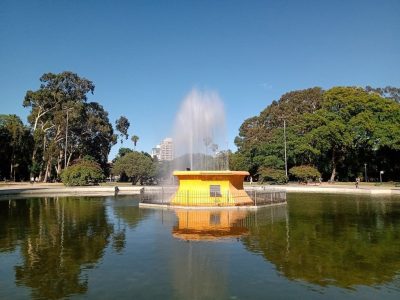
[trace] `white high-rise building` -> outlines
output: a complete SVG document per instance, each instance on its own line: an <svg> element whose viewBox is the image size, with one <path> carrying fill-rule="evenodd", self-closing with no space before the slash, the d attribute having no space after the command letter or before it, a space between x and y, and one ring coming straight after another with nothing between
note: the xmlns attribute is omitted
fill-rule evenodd
<svg viewBox="0 0 400 300"><path fill-rule="evenodd" d="M172 161L174 158L174 154L173 139L171 138L166 138L158 145L156 145L153 149L152 147L151 155L154 159L155 156L160 161Z"/></svg>
<svg viewBox="0 0 400 300"><path fill-rule="evenodd" d="M166 138L161 142L160 147L160 158L158 158L162 161L172 161L174 158L174 154L173 139L171 138Z"/></svg>
<svg viewBox="0 0 400 300"><path fill-rule="evenodd" d="M160 156L160 150L161 146L160 145L156 145L153 149L152 147L151 155L154 159L156 156L159 161L161 157Z"/></svg>

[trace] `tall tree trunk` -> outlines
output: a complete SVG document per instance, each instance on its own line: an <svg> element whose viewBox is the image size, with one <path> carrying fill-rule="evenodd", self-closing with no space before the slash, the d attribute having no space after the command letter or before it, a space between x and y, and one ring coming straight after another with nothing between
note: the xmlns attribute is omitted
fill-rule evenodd
<svg viewBox="0 0 400 300"><path fill-rule="evenodd" d="M41 182L43 177L43 169L41 166L38 178L38 181Z"/></svg>
<svg viewBox="0 0 400 300"><path fill-rule="evenodd" d="M61 172L62 168L62 162L64 153L63 152L65 151L61 150L60 149L59 155L57 161L57 165L56 170L57 176L59 176ZM64 167L65 169L65 166Z"/></svg>
<svg viewBox="0 0 400 300"><path fill-rule="evenodd" d="M12 178L15 182L15 175L14 164L15 160L14 147L13 148L11 158L10 169L10 173L9 177L11 181Z"/></svg>
<svg viewBox="0 0 400 300"><path fill-rule="evenodd" d="M336 160L335 153L336 155L334 148L332 151L332 171L330 181L333 182L334 182L336 174Z"/></svg>
<svg viewBox="0 0 400 300"><path fill-rule="evenodd" d="M13 162L11 162L10 167L10 172L9 176L10 180L11 180L13 172Z"/></svg>
<svg viewBox="0 0 400 300"><path fill-rule="evenodd" d="M72 154L72 149L70 153L68 156L67 163L66 167L68 167L70 163L72 156L73 152Z"/></svg>
<svg viewBox="0 0 400 300"><path fill-rule="evenodd" d="M44 177L44 180L42 181L47 182L49 175L50 177L51 167L51 160L48 160L47 163L46 169Z"/></svg>

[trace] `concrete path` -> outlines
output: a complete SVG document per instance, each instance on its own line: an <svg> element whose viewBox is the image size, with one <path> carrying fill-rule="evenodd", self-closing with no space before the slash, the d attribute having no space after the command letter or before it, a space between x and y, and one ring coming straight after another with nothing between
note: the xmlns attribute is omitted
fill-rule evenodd
<svg viewBox="0 0 400 300"><path fill-rule="evenodd" d="M50 196L61 195L65 196L70 195L88 196L93 195L106 196L115 194L115 187L118 186L118 195L132 195L139 194L143 186L121 185L115 184L115 186L97 186L77 187L66 187L59 183L36 183L32 184L26 183L10 183L6 184L2 183L0 186L0 197L4 198L10 195L21 196ZM400 188L383 186L362 185L357 189L351 185L330 184L312 185L289 184L287 185L245 185L245 190L258 190L262 189L269 190L280 190L289 193L324 193L347 194L391 195L400 195ZM153 186L149 187L145 186L145 191L157 191L162 187Z"/></svg>
<svg viewBox="0 0 400 300"><path fill-rule="evenodd" d="M72 195L86 196L95 195L102 196L115 195L115 187L118 186L118 195L130 195L139 194L142 187L138 186L120 186L117 184L114 186L96 186L74 187L65 187L63 184L41 183L28 184L24 183L16 183L14 184L4 184L0 185L0 197L4 198L5 197L10 195L27 196L57 196L61 195L65 196Z"/></svg>
<svg viewBox="0 0 400 300"><path fill-rule="evenodd" d="M246 185L244 189L249 190L255 189L257 190L261 189L272 190L274 189L286 191L288 193L324 193L347 194L358 194L381 195L400 195L400 188L383 186L361 185L358 189L354 186L350 185L331 184L311 185L291 184L286 185L275 185L253 186Z"/></svg>

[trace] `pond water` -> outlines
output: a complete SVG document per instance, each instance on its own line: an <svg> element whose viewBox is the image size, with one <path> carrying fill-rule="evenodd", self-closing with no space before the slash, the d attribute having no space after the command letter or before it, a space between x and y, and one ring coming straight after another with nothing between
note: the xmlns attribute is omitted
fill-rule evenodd
<svg viewBox="0 0 400 300"><path fill-rule="evenodd" d="M297 298L400 299L400 198L390 197L347 196L312 194L288 194L288 205L265 208L255 211L168 211L139 208L137 199L130 197L70 197L0 200L0 299L111 299L292 299Z"/></svg>

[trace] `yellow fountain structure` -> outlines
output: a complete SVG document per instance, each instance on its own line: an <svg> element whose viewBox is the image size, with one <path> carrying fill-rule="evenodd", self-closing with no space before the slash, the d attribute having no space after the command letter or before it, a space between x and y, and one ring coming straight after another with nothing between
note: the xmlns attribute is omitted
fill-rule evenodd
<svg viewBox="0 0 400 300"><path fill-rule="evenodd" d="M179 185L178 189L171 199L171 205L180 206L249 206L254 205L254 203L245 191L243 185L244 177L249 175L249 173L245 171L176 171L172 174L177 177L179 181Z"/></svg>

